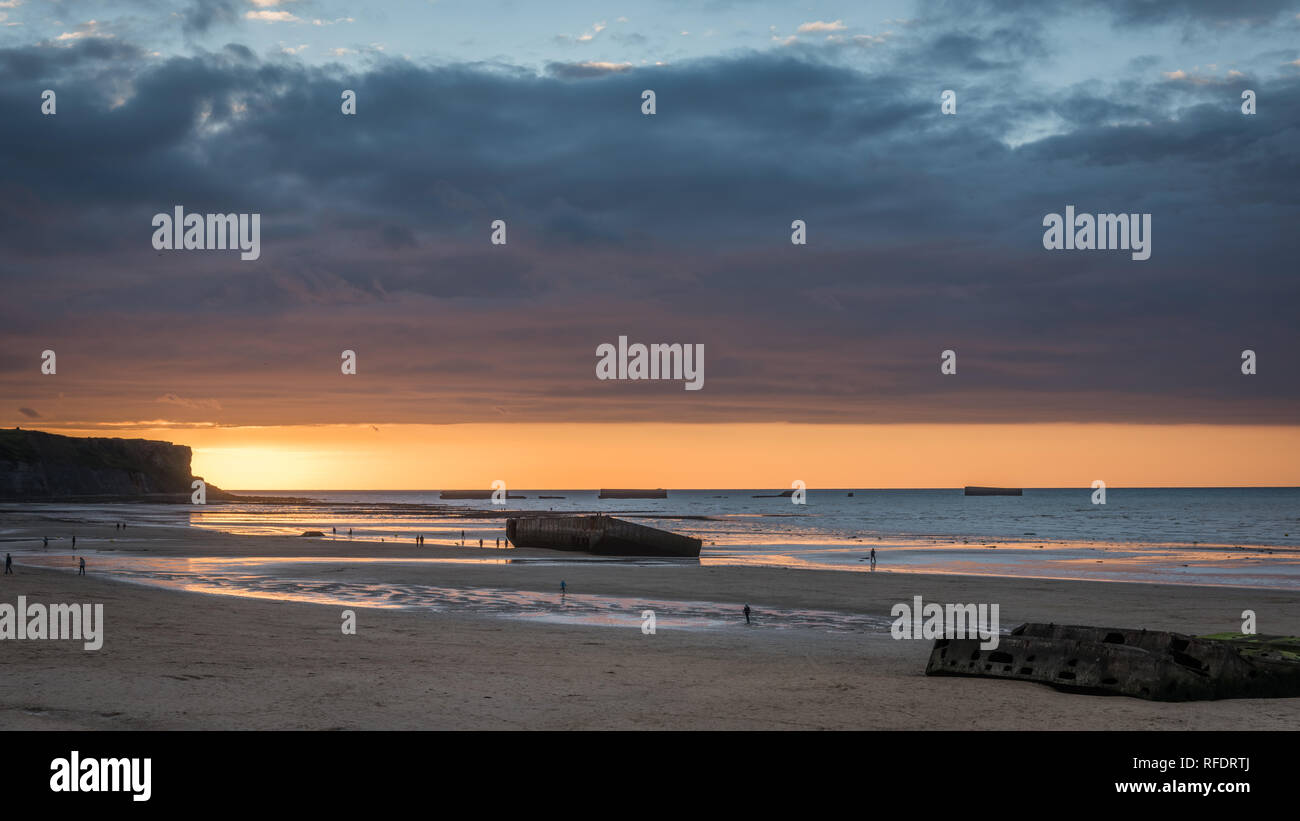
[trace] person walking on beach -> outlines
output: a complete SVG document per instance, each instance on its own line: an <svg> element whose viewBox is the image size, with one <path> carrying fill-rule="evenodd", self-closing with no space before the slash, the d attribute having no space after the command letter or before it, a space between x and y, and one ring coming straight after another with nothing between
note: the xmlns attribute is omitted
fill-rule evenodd
<svg viewBox="0 0 1300 821"><path fill-rule="evenodd" d="M479 540L479 548L482 549L483 547L483 540L481 537Z"/></svg>
<svg viewBox="0 0 1300 821"><path fill-rule="evenodd" d="M75 550L76 542L76 537L74 534L72 537L72 546Z"/></svg>
<svg viewBox="0 0 1300 821"><path fill-rule="evenodd" d="M353 534L353 532L352 528L349 528L348 530L348 534L349 538L351 538Z"/></svg>
<svg viewBox="0 0 1300 821"><path fill-rule="evenodd" d="M748 604L746 604L743 609L743 611L746 621L746 625L751 624L751 610Z"/></svg>
<svg viewBox="0 0 1300 821"><path fill-rule="evenodd" d="M48 537L43 537L43 548L48 548Z"/></svg>
<svg viewBox="0 0 1300 821"><path fill-rule="evenodd" d="M870 565L873 571L875 569L877 561L876 552L873 546L870 553Z"/></svg>
<svg viewBox="0 0 1300 821"><path fill-rule="evenodd" d="M566 582L563 579L561 582L561 590L562 598L566 594L567 588Z"/></svg>
<svg viewBox="0 0 1300 821"><path fill-rule="evenodd" d="M79 575L83 576L86 575L85 570L85 562L84 557L79 557Z"/></svg>
<svg viewBox="0 0 1300 821"><path fill-rule="evenodd" d="M337 531L336 527L331 527L332 535L337 535Z"/></svg>
<svg viewBox="0 0 1300 821"><path fill-rule="evenodd" d="M11 554L7 553L5 561L5 568L4 575L13 574L12 563L12 559Z"/></svg>
<svg viewBox="0 0 1300 821"><path fill-rule="evenodd" d="M461 532L461 546L465 545L464 544L465 538L465 532L463 529Z"/></svg>

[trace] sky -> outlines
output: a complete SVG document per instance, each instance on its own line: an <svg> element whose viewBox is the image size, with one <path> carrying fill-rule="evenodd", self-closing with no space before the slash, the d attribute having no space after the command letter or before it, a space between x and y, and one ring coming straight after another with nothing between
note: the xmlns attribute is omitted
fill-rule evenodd
<svg viewBox="0 0 1300 821"><path fill-rule="evenodd" d="M880 3L656 2L618 3L0 0L0 424L79 434L162 438L194 446L196 471L225 488L477 486L505 470L513 486L719 486L946 486L982 483L1063 486L1117 474L1125 484L1300 484L1300 345L1296 253L1300 248L1300 1L1101 0L1078 4L921 1ZM1078 212L1151 214L1152 255L1044 249L1043 216L1073 206ZM596 379L597 347L623 336L634 342L704 345L704 385ZM152 218L179 205L194 213L260 213L262 253L154 249ZM807 223L807 245L790 244L792 220ZM356 351L357 374L340 373L342 350ZM342 90L356 91L356 115L340 112ZM509 227L505 246L490 243L494 219ZM940 373L942 351L956 351L957 373ZM1257 374L1241 374L1244 349L1256 351ZM942 91L956 92L957 114L941 113ZM57 373L41 373L43 351L57 352ZM1257 113L1242 114L1242 90L1255 91ZM641 113L643 90L655 90L656 114ZM41 113L44 90L57 93L56 113Z"/></svg>

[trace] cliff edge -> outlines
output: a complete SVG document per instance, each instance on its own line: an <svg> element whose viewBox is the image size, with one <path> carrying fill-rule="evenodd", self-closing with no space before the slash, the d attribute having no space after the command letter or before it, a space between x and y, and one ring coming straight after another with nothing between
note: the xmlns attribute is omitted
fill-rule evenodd
<svg viewBox="0 0 1300 821"><path fill-rule="evenodd" d="M191 473L191 449L187 446L152 440L108 438L79 438L19 429L0 430L0 500L20 500L41 501L75 499L120 500L189 501L194 477ZM210 484L207 489L208 499L223 498L227 495Z"/></svg>

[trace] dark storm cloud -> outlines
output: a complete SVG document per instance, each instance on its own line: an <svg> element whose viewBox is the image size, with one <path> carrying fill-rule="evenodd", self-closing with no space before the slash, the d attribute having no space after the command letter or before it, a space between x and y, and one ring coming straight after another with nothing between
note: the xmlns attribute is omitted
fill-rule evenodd
<svg viewBox="0 0 1300 821"><path fill-rule="evenodd" d="M248 4L233 0L192 0L183 12L182 29L187 35L205 33L214 26L222 24L231 24L238 20L240 8Z"/></svg>
<svg viewBox="0 0 1300 821"><path fill-rule="evenodd" d="M383 58L358 72L258 57L241 45L164 61L110 40L0 51L0 63L22 81L0 85L0 239L5 245L0 371L6 395L35 403L31 349L57 348L61 370L114 381L82 385L82 395L111 396L122 414L156 415L158 395L211 398L198 412L225 421L464 421L480 406L510 407L510 419L941 420L1294 421L1300 382L1294 330L1300 76L1257 85L1265 104L1253 118L1240 115L1240 82L1174 80L1138 72L1122 84L1041 95L1026 77L1042 46L1033 27L981 31L981 36L939 31L867 73L803 52L750 53L628 71L552 69L541 75L508 66L422 66ZM660 385L615 392L592 378L595 346L623 334L641 341L705 342L708 387L693 397ZM1043 251L1041 218L1072 204L1082 211L1153 213L1153 258ZM244 264L232 253L153 251L150 218L179 204L190 211L262 213L262 259ZM381 380L344 397L311 375L336 369L341 349L355 348ZM940 116L936 68L903 71L929 53L964 71L959 116ZM938 353L959 350L960 383L938 379ZM1249 346L1262 352L1259 376L1241 377L1238 354ZM40 116L39 91L58 89L58 115ZM789 245L791 220L807 220L809 246ZM488 244L492 220L508 221L509 245ZM357 91L357 117L340 115L341 90ZM658 115L641 115L641 91L657 91ZM1042 120L1051 136L1013 139Z"/></svg>
<svg viewBox="0 0 1300 821"><path fill-rule="evenodd" d="M550 62L546 67L546 73L555 77L574 79L581 78L597 77L629 70L631 66L630 64L577 63Z"/></svg>
<svg viewBox="0 0 1300 821"><path fill-rule="evenodd" d="M1215 24L1230 23L1241 23L1257 25L1274 21L1283 11L1296 10L1296 0L1246 0L1242 2L1222 2L1218 0L1103 0L1102 5L1109 9L1121 23L1145 23L1190 20Z"/></svg>
<svg viewBox="0 0 1300 821"><path fill-rule="evenodd" d="M10 82L65 79L81 82L113 66L114 61L128 62L139 60L144 52L134 45L112 39L88 38L65 48L35 47L12 49L0 49L0 67Z"/></svg>
<svg viewBox="0 0 1300 821"><path fill-rule="evenodd" d="M969 33L943 33L925 42L916 56L921 65L943 71L986 72L1019 68L1029 59L1043 56L1047 50L1037 34L1022 28L1015 29L1003 28L992 29L977 36Z"/></svg>
<svg viewBox="0 0 1300 821"><path fill-rule="evenodd" d="M1070 13L1080 10L1103 10L1118 24L1144 25L1187 22L1206 25L1261 25L1273 22L1285 12L1296 12L1297 0L1243 0L1239 2L1224 2L1220 0L1094 0L1085 4L1052 0L926 0L921 4L927 16L974 15L994 15L1010 17L1047 17Z"/></svg>

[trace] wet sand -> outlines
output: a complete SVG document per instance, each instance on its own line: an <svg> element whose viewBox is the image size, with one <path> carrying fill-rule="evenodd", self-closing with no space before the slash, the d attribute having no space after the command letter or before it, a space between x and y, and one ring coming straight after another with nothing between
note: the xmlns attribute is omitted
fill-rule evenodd
<svg viewBox="0 0 1300 821"><path fill-rule="evenodd" d="M920 594L926 601L999 603L1003 628L1035 620L1208 633L1239 629L1242 609L1256 610L1260 632L1300 634L1300 594L1288 591L891 573L885 567L873 574L771 568L633 564L618 562L364 565L341 560L348 557L567 558L544 550L461 549L284 537L235 536L180 528L75 526L90 575L79 577L66 539L41 550L39 534L72 531L61 524L9 516L4 550L14 553L18 573L0 578L0 601L103 602L106 622L103 649L89 653L72 641L0 641L7 686L0 693L0 727L7 729L630 729L1300 729L1300 699L1227 701L1172 704L1062 693L1037 684L923 676L930 641L893 641L886 630L779 629L764 622L764 608L802 608L887 618L892 605ZM702 601L734 606L735 623L711 629L660 629L648 636L635 626L579 626L443 611L356 607L357 635L342 634L340 606L193 593L131 584L96 574L96 563L114 556L328 557L312 571L375 581L554 594L562 577L574 595ZM746 628L739 608L753 605L757 623ZM33 567L27 556L46 562L68 560L64 567Z"/></svg>

